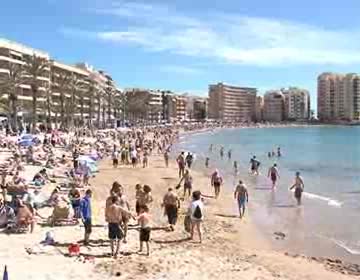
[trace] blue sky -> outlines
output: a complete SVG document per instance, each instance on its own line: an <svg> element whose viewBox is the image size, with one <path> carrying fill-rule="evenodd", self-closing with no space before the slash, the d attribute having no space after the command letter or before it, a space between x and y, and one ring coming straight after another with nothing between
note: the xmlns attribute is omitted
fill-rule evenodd
<svg viewBox="0 0 360 280"><path fill-rule="evenodd" d="M222 81L239 85L259 87L261 94L264 90L290 86L298 86L308 88L312 95L313 107L316 100L316 76L323 71L360 72L360 19L358 15L360 4L358 0L327 1L321 0L290 1L286 0L198 0L150 1L86 0L44 0L28 1L12 0L1 3L0 18L0 37L16 41L47 51L54 58L67 63L72 63L85 61L112 74L119 87L137 87L160 88L206 94L209 83Z"/></svg>

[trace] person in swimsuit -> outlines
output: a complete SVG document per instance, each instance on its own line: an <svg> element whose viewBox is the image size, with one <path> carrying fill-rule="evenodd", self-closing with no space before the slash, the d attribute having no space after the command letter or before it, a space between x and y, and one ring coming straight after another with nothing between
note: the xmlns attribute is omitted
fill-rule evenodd
<svg viewBox="0 0 360 280"><path fill-rule="evenodd" d="M246 185L240 180L238 185L236 187L234 194L234 198L237 200L239 212L239 218L241 219L244 215L245 213L246 203L248 203L248 193Z"/></svg>
<svg viewBox="0 0 360 280"><path fill-rule="evenodd" d="M214 187L215 195L216 200L219 196L220 192L220 188L223 182L223 179L218 170L216 169L214 173L212 174L211 179L211 185Z"/></svg>
<svg viewBox="0 0 360 280"><path fill-rule="evenodd" d="M298 205L301 205L301 199L304 188L304 184L303 180L300 176L300 172L296 172L295 181L295 182L290 189L291 190L295 188L294 194L295 198L297 201Z"/></svg>
<svg viewBox="0 0 360 280"><path fill-rule="evenodd" d="M268 178L270 178L272 182L272 188L275 189L276 185L277 179L281 177L280 176L278 172L277 166L276 162L272 167L269 168L268 174Z"/></svg>

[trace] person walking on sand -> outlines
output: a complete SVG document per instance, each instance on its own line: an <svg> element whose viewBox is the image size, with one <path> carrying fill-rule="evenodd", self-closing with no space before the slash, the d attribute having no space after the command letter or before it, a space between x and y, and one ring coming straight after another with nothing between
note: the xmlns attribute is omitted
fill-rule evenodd
<svg viewBox="0 0 360 280"><path fill-rule="evenodd" d="M164 159L166 168L170 167L169 166L169 152L167 148L164 153Z"/></svg>
<svg viewBox="0 0 360 280"><path fill-rule="evenodd" d="M140 213L137 219L140 226L139 237L140 245L139 252L140 254L143 250L143 244L145 241L147 251L146 255L149 256L150 254L150 246L149 242L150 240L151 226L150 228L151 217L149 213L149 209L147 205L143 205L141 206L140 207Z"/></svg>
<svg viewBox="0 0 360 280"><path fill-rule="evenodd" d="M130 153L131 161L133 169L134 168L136 168L138 159L138 155L136 150L137 149L133 148Z"/></svg>
<svg viewBox="0 0 360 280"><path fill-rule="evenodd" d="M302 194L304 190L304 183L302 177L300 176L300 172L296 172L295 181L295 182L290 189L291 190L295 188L294 195L298 205L301 205L301 202Z"/></svg>
<svg viewBox="0 0 360 280"><path fill-rule="evenodd" d="M191 222L190 235L191 233L190 239L193 240L194 236L195 228L197 232L199 237L199 242L202 243L202 237L201 224L204 218L204 205L201 199L201 192L199 191L194 191L192 194L192 201L188 209L188 213L190 217Z"/></svg>
<svg viewBox="0 0 360 280"><path fill-rule="evenodd" d="M211 186L215 187L214 188L215 196L216 200L219 196L220 192L220 188L223 182L223 179L218 170L217 168L212 175L211 178Z"/></svg>
<svg viewBox="0 0 360 280"><path fill-rule="evenodd" d="M91 202L92 192L89 188L85 193L85 196L81 199L80 204L81 216L83 224L85 229L84 236L84 245L88 245L89 243L90 237L92 230L92 217Z"/></svg>
<svg viewBox="0 0 360 280"><path fill-rule="evenodd" d="M180 152L182 153L177 157L177 160L176 160L178 164L179 174L179 178L183 178L181 177L184 176L185 168L185 157L184 152Z"/></svg>
<svg viewBox="0 0 360 280"><path fill-rule="evenodd" d="M177 221L178 215L178 210L180 207L180 201L176 193L174 193L173 189L169 188L163 199L163 203L162 205L164 208L165 214L167 215L169 226L170 224L170 229L173 231Z"/></svg>
<svg viewBox="0 0 360 280"><path fill-rule="evenodd" d="M111 204L106 210L106 214L108 225L108 236L110 240L111 256L116 258L119 252L120 246L120 241L126 237L120 226L125 216L133 215L131 213L119 205L119 197L115 195L111 197Z"/></svg>
<svg viewBox="0 0 360 280"><path fill-rule="evenodd" d="M246 207L246 203L248 203L248 193L246 185L241 181L243 180L239 180L239 184L237 185L234 193L234 197L236 200L238 204L239 213L239 217L240 219L244 216Z"/></svg>
<svg viewBox="0 0 360 280"><path fill-rule="evenodd" d="M113 163L113 167L116 168L118 167L118 161L119 153L118 153L116 145L115 144L113 148L112 159Z"/></svg>
<svg viewBox="0 0 360 280"><path fill-rule="evenodd" d="M277 167L277 164L276 163L271 167L269 169L268 174L268 178L270 178L272 182L272 189L275 189L277 180L281 178L280 177Z"/></svg>
<svg viewBox="0 0 360 280"><path fill-rule="evenodd" d="M191 175L189 170L187 168L184 175L181 179L178 185L179 187L181 184L183 180L184 182L184 198L186 197L186 193L188 193L189 198L190 197L192 189L193 179Z"/></svg>

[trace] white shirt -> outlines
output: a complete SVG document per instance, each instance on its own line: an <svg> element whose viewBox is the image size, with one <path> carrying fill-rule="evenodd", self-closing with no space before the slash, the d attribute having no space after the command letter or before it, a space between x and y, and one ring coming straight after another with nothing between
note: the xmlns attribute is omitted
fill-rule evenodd
<svg viewBox="0 0 360 280"><path fill-rule="evenodd" d="M203 220L204 218L204 205L202 201L200 200L202 199L191 202L190 206L191 214L191 219L194 220ZM201 211L202 215L201 219L199 219L195 217L194 218L194 213L197 207L198 206L199 206Z"/></svg>
<svg viewBox="0 0 360 280"><path fill-rule="evenodd" d="M137 158L137 152L135 149L131 151L131 158Z"/></svg>

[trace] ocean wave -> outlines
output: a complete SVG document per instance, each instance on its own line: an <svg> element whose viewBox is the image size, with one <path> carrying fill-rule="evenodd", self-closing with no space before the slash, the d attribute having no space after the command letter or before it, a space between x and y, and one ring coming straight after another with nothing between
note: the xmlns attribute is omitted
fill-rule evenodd
<svg viewBox="0 0 360 280"><path fill-rule="evenodd" d="M342 248L347 252L353 255L360 255L360 250L349 247L351 246L346 245L346 243L342 241L334 239L332 239L330 240L338 246Z"/></svg>
<svg viewBox="0 0 360 280"><path fill-rule="evenodd" d="M331 198L319 195L307 192L303 192L303 196L311 199L315 199L323 201L328 203L329 206L331 206L339 208L343 205L343 203L339 201L335 200Z"/></svg>

